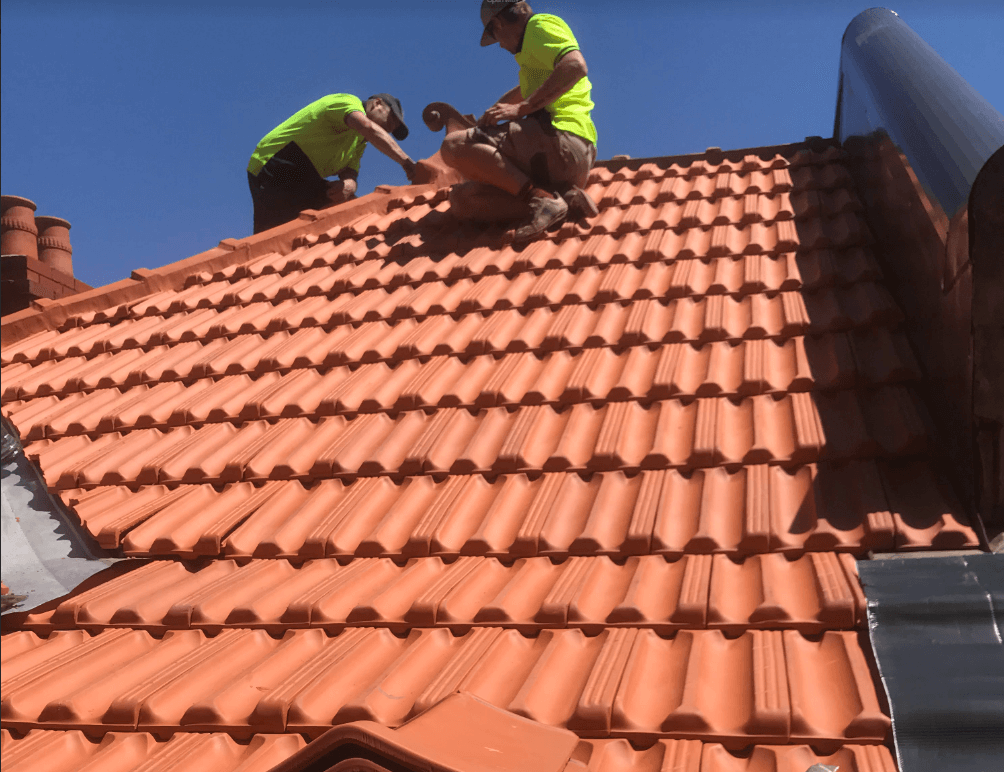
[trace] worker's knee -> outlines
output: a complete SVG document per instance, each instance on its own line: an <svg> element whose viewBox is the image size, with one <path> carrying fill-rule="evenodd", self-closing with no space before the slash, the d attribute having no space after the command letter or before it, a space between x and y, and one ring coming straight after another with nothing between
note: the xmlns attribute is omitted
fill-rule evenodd
<svg viewBox="0 0 1004 772"><path fill-rule="evenodd" d="M449 165L454 166L456 162L459 158L463 157L470 144L468 132L466 131L456 131L446 135L441 146L440 153L444 161Z"/></svg>

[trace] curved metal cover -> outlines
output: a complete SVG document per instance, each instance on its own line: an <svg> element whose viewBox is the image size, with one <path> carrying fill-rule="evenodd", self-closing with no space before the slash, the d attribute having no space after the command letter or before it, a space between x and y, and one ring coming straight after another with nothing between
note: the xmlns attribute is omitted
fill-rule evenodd
<svg viewBox="0 0 1004 772"><path fill-rule="evenodd" d="M890 704L900 772L943 770L982 772L999 767L1004 748L1004 555L975 554L966 556L870 560L857 563L867 598L872 644Z"/></svg>
<svg viewBox="0 0 1004 772"><path fill-rule="evenodd" d="M842 142L850 137L871 135L880 130L889 136L909 160L921 183L938 202L949 219L966 203L973 181L987 159L1004 144L1004 118L893 11L876 7L858 14L847 27L842 42L839 92L834 135Z"/></svg>

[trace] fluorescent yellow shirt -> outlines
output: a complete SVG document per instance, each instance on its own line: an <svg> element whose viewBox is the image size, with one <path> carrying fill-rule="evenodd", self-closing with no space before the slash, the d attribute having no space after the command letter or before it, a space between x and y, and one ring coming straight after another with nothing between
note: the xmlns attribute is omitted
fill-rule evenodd
<svg viewBox="0 0 1004 772"><path fill-rule="evenodd" d="M321 177L329 177L348 167L358 172L361 159L367 143L361 134L345 125L345 117L352 112L366 112L362 102L358 97L348 94L332 94L315 101L295 114L270 132L259 142L249 162L248 171L256 175L270 158L293 140L309 159Z"/></svg>
<svg viewBox="0 0 1004 772"><path fill-rule="evenodd" d="M548 14L534 14L527 22L521 51L514 56L520 67L519 78L521 93L524 100L537 90L552 73L558 60L569 52L579 50L578 44L568 25L559 17ZM589 114L595 105L591 100L591 83L587 77L582 77L570 90L546 107L551 116L555 128L571 132L596 144L597 132Z"/></svg>

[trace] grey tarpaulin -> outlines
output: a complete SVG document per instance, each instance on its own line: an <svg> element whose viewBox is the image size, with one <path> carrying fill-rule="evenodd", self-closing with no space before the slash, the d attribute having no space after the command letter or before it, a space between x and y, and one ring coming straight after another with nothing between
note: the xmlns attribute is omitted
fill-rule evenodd
<svg viewBox="0 0 1004 772"><path fill-rule="evenodd" d="M901 772L928 772L943 770L983 772L1004 768L1004 627L1004 555L976 554L961 556L859 561L858 568L867 598L871 640L891 708L898 761Z"/></svg>

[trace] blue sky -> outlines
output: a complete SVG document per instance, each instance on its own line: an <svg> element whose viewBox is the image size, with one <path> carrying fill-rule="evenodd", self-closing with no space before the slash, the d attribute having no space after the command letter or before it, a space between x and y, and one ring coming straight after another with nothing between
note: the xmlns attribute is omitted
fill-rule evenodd
<svg viewBox="0 0 1004 772"><path fill-rule="evenodd" d="M415 160L433 154L442 139L421 124L421 108L438 99L479 114L516 82L516 63L500 47L479 48L478 0L430 0L342 2L204 0L150 4L112 0L3 0L0 135L2 192L30 197L43 213L70 219L76 277L95 286L125 278L134 267L156 268L215 246L222 239L250 235L251 207L245 171L249 155L262 135L304 105L328 93L393 93L402 100L412 135L403 145ZM622 153L642 157L783 143L832 134L841 35L852 18L870 5L842 0L762 3L733 0L610 2L538 0L533 9L560 14L573 28L590 68L601 159ZM1004 111L1004 9L992 0L906 0L889 5L999 111ZM370 148L363 160L360 194L378 184L405 184L400 168Z"/></svg>

